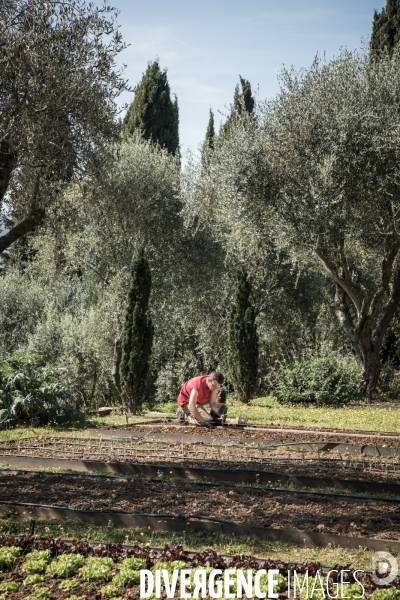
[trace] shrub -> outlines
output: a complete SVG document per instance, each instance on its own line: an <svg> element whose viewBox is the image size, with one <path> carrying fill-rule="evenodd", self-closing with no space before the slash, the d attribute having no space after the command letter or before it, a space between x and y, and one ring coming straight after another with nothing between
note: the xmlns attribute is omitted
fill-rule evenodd
<svg viewBox="0 0 400 600"><path fill-rule="evenodd" d="M66 578L70 577L76 573L77 569L83 566L85 562L84 557L78 554L64 554L59 557L57 561L53 561L46 569L46 574L50 577L62 578Z"/></svg>
<svg viewBox="0 0 400 600"><path fill-rule="evenodd" d="M39 423L47 423L52 420L60 423L70 421L84 421L84 415L70 405L73 401L72 397L66 389L56 381L57 369L50 367L36 367L32 358L17 355L5 358L0 362L0 391L4 396L11 408L11 415L17 419L26 420L34 419Z"/></svg>
<svg viewBox="0 0 400 600"><path fill-rule="evenodd" d="M22 570L31 573L41 573L45 571L47 566L50 561L50 550L37 551L39 550L34 550L28 554L26 559L22 567Z"/></svg>
<svg viewBox="0 0 400 600"><path fill-rule="evenodd" d="M107 557L89 557L86 562L86 564L81 570L84 581L98 581L96 580L108 581L111 577L111 571L113 564L112 559Z"/></svg>
<svg viewBox="0 0 400 600"><path fill-rule="evenodd" d="M2 547L0 550L0 569L10 569L13 567L15 559L20 555L22 549L15 547Z"/></svg>
<svg viewBox="0 0 400 600"><path fill-rule="evenodd" d="M361 388L361 369L355 358L351 355L343 355L336 351L329 350L325 346L316 350L308 351L302 356L294 354L292 359L281 363L268 379L278 401L283 404L294 403L311 403L319 406L326 405L333 405L350 401L362 397Z"/></svg>

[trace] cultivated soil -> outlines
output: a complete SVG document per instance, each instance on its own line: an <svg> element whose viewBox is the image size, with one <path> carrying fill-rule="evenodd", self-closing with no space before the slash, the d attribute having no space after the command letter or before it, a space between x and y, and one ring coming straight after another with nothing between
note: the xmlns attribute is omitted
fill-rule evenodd
<svg viewBox="0 0 400 600"><path fill-rule="evenodd" d="M290 442L331 442L350 443L360 445L369 445L389 447L400 447L400 434L393 432L377 432L352 430L299 427L295 428L265 424L263 428L250 426L246 427L217 427L211 431L203 427L188 425L181 425L167 422L158 424L144 424L121 426L112 426L107 429L114 430L135 432L184 434L201 436L208 438L230 437L269 441Z"/></svg>
<svg viewBox="0 0 400 600"><path fill-rule="evenodd" d="M107 462L111 461L176 466L233 469L231 470L247 469L307 476L393 483L398 483L400 479L400 456L393 458L340 456L335 452L330 453L302 452L301 450L280 448L270 450L261 450L256 446L241 447L233 446L214 446L194 444L170 442L126 440L55 438L31 438L18 442L9 442L0 444L0 461L6 463L8 455L43 457L62 459L93 460ZM70 467L67 462L64 468Z"/></svg>
<svg viewBox="0 0 400 600"><path fill-rule="evenodd" d="M41 504L48 504L84 510L111 510L132 513L161 514L181 514L206 515L249 525L295 530L400 540L400 505L378 502L366 502L352 503L330 497L318 497L313 495L230 487L204 486L181 482L155 481L139 479L116 479L94 478L38 473L2 475L2 501L14 501Z"/></svg>

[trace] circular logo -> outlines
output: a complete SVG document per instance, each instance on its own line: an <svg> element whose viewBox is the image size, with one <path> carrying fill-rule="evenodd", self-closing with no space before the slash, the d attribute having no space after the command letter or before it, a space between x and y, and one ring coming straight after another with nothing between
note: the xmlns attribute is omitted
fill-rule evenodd
<svg viewBox="0 0 400 600"><path fill-rule="evenodd" d="M390 584L397 576L398 572L398 565L396 560L390 553L382 551L374 553L372 560L372 579L376 585L382 586ZM378 574L383 575L389 572L389 574L385 577L379 577Z"/></svg>

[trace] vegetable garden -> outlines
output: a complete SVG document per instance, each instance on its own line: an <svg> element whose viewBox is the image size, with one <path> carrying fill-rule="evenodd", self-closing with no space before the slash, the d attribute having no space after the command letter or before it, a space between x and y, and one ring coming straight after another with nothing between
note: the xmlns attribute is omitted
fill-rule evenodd
<svg viewBox="0 0 400 600"><path fill-rule="evenodd" d="M0 462L23 470L2 470L3 493L0 509L3 515L12 510L22 517L69 519L113 526L142 527L175 533L220 531L235 538L249 536L259 540L278 540L289 543L322 547L332 544L348 548L367 548L372 551L389 549L396 557L400 551L400 487L397 482L400 465L400 446L396 435L312 430L291 430L263 427L219 427L212 436L192 427L179 427L165 421L160 423L89 431L90 437L66 436L38 436L16 440L4 434L0 449ZM263 569L264 561L245 556L224 558L214 551L194 556L176 548L160 551L149 547L91 546L82 542L71 543L34 537L2 536L0 540L4 554L2 591L7 599L78 598L138 597L139 568L133 568L133 559L150 568L168 559L181 561L176 568L203 566ZM367 595L393 597L393 591L400 583L397 579L389 590L376 590L366 574ZM287 596L286 562L270 561L282 574L279 592ZM311 569L331 567L312 564ZM50 472L38 472L39 465ZM71 471L87 471L79 476ZM349 586L356 596L358 588ZM303 563L297 570L307 569ZM355 583L350 572L350 584Z"/></svg>

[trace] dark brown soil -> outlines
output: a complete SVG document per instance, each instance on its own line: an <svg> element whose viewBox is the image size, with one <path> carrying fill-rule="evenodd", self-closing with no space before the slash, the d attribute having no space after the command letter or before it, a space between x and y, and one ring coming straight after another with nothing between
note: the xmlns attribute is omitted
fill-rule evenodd
<svg viewBox="0 0 400 600"><path fill-rule="evenodd" d="M324 453L319 456L316 452L302 452L295 448L278 448L271 451L259 448L257 444L244 447L232 446L217 446L171 442L126 440L120 439L108 440L61 438L33 438L0 445L0 460L7 463L7 455L29 456L70 459L143 463L212 468L245 469L332 478L357 479L365 481L378 481L397 482L400 478L400 457L391 458L371 457L354 457L334 452Z"/></svg>
<svg viewBox="0 0 400 600"><path fill-rule="evenodd" d="M390 447L400 447L400 434L393 432L376 432L352 430L347 430L301 427L294 428L272 425L265 425L265 429L250 426L245 428L235 427L230 428L218 427L212 430L208 430L203 427L199 427L188 425L181 425L167 422L158 424L145 424L109 427L111 429L125 431L138 431L195 435L207 438L229 437L271 441L290 442L335 442Z"/></svg>
<svg viewBox="0 0 400 600"><path fill-rule="evenodd" d="M202 486L181 482L155 481L140 479L99 479L39 473L4 474L1 482L2 500L54 505L84 510L114 510L132 513L163 514L187 514L212 516L244 524L282 529L293 529L347 535L400 540L400 506L387 503L367 503L360 500L359 505L330 497L319 497L282 492L230 487Z"/></svg>

